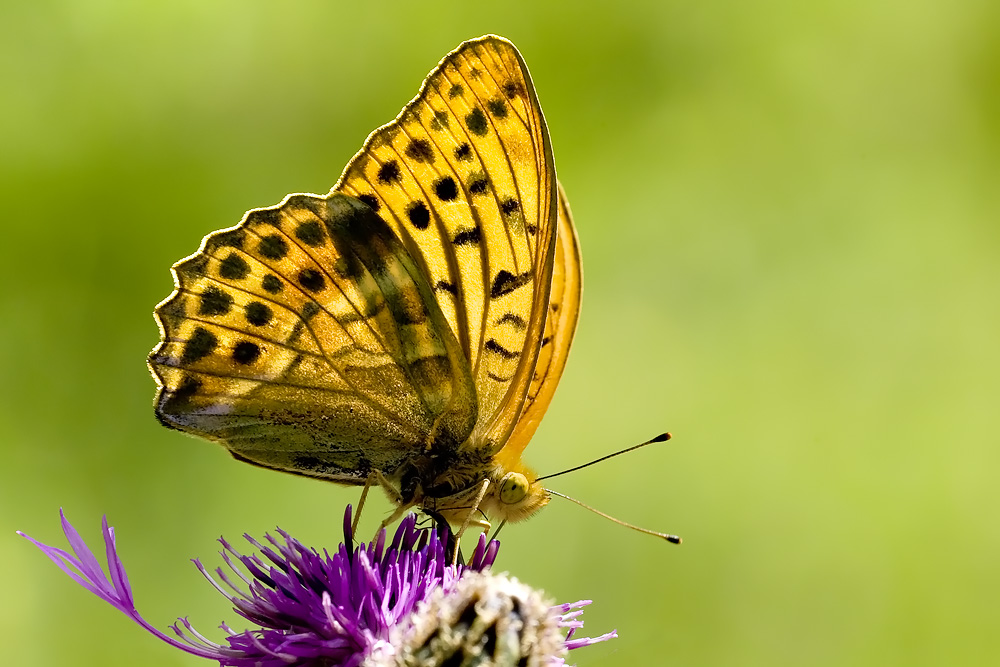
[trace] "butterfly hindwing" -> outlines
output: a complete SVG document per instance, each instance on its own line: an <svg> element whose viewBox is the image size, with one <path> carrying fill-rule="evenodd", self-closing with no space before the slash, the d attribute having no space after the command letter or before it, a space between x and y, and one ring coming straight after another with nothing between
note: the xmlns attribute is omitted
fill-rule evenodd
<svg viewBox="0 0 1000 667"><path fill-rule="evenodd" d="M553 276L543 337L540 343L539 355L522 413L509 439L494 459L503 466L511 469L516 465L547 410L565 366L579 317L582 292L582 276L579 243L566 197L560 184L559 189L558 233Z"/></svg>
<svg viewBox="0 0 1000 667"><path fill-rule="evenodd" d="M327 198L292 194L279 207L251 211L238 227L208 236L198 254L175 265L177 291L157 309L164 339L150 357L150 366L162 384L157 403L158 417L169 425L223 442L235 455L265 466L318 476L363 478L371 468L390 469L432 441L462 443L472 429L476 413L475 393L467 364L422 272L384 222L362 203L338 193Z"/></svg>

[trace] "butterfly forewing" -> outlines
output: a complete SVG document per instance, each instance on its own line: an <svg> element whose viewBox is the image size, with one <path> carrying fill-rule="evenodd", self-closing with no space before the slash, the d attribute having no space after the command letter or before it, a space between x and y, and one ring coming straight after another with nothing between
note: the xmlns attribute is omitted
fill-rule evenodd
<svg viewBox="0 0 1000 667"><path fill-rule="evenodd" d="M318 476L363 478L372 466L389 469L433 440L461 443L471 431L477 413L472 379L455 338L436 303L424 275L383 221L359 201L335 193L328 198L294 194L277 208L251 211L237 228L207 237L200 252L174 267L178 290L157 309L164 340L150 357L150 365L162 384L157 404L158 416L172 426L224 442L234 454L265 466Z"/></svg>
<svg viewBox="0 0 1000 667"><path fill-rule="evenodd" d="M425 269L443 313L455 331L472 370L478 395L479 419L470 445L493 451L504 444L520 414L540 343L551 279L555 233L555 178L548 136L529 75L517 51L508 41L492 36L464 43L429 75L417 97L390 124L375 131L349 165L335 189L364 200L386 220Z"/></svg>

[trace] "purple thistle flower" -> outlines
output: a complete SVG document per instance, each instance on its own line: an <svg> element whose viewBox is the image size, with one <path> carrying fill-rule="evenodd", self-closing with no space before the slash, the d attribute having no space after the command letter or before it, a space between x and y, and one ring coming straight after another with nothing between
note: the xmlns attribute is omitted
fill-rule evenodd
<svg viewBox="0 0 1000 667"><path fill-rule="evenodd" d="M114 529L103 518L102 529L110 577L106 575L92 551L60 510L63 531L74 553L40 543L20 531L77 583L126 614L156 637L191 654L236 667L332 666L438 664L453 660L488 658L492 664L564 665L566 651L617 637L615 631L595 638L575 639L573 635L583 624L578 618L588 600L549 607L540 593L507 576L490 574L500 543L481 536L468 564L451 566L447 536L434 529L418 529L413 513L402 520L389 547L384 529L373 542L351 550L351 506L347 507L344 524L345 541L333 555L306 547L279 528L280 539L266 534L263 544L244 534L259 554L241 555L223 538L221 555L231 574L218 567L214 578L197 558L194 563L209 582L233 604L234 611L257 627L239 632L222 623L226 643L213 642L195 630L186 617L171 626L176 638L153 627L137 611L122 561L117 552Z"/></svg>

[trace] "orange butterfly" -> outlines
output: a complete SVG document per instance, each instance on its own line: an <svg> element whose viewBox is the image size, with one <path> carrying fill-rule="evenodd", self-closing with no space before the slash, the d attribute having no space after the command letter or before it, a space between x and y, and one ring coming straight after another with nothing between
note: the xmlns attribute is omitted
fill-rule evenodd
<svg viewBox="0 0 1000 667"><path fill-rule="evenodd" d="M462 44L440 62L396 119L373 132L327 196L293 194L276 207L250 210L238 226L207 235L198 252L173 266L176 290L155 309L162 337L148 361L159 385L155 413L163 424L223 444L235 458L268 468L355 485L381 484L398 507L390 522L414 505L456 523L468 524L477 510L494 519L513 522L530 516L550 498L520 457L549 404L566 361L580 310L581 272L577 240L566 199L557 181L547 128L524 60L509 40L491 34Z"/></svg>

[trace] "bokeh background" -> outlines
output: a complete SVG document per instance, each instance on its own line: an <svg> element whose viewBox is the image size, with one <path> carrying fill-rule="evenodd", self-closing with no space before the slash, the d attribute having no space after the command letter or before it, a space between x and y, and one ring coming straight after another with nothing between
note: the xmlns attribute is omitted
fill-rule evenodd
<svg viewBox="0 0 1000 667"><path fill-rule="evenodd" d="M585 296L581 325L561 388L526 457L541 472L557 471L670 430L676 439L558 480L556 488L627 520L684 535L681 548L633 533L558 500L529 523L505 529L501 565L560 600L595 599L584 618L592 635L617 627L621 639L574 654L579 665L988 665L1000 656L1000 446L1000 6L993 2L755 0L750 2L504 3L169 2L43 0L0 3L0 192L3 200L0 272L0 633L5 663L20 665L197 665L199 661L163 645L73 583L13 531L60 543L59 506L95 544L102 513L114 524L141 612L161 629L183 614L209 635L220 621L240 621L187 561L194 556L218 565L214 539L283 527L312 545L335 545L342 511L358 492L237 464L221 449L161 428L151 414L154 385L143 362L158 336L150 311L172 289L168 266L195 250L201 237L293 192L326 192L370 130L392 118L439 59L464 39L495 31L515 41L529 64L551 131L560 176L569 194L584 248ZM389 505L381 500L365 517L371 530Z"/></svg>

